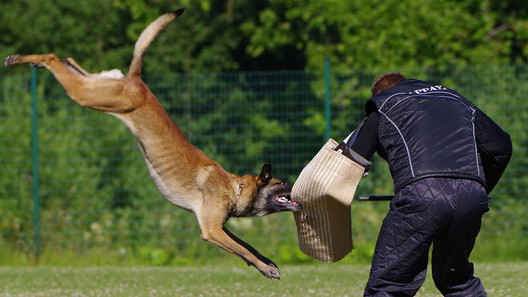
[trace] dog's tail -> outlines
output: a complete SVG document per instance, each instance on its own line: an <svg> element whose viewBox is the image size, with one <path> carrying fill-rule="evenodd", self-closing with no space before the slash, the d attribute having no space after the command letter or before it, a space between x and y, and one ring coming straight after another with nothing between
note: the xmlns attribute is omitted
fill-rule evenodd
<svg viewBox="0 0 528 297"><path fill-rule="evenodd" d="M165 14L159 17L145 28L141 34L136 42L132 60L130 65L129 70L127 75L134 76L140 76L143 57L147 49L150 44L155 38L168 24L179 16L186 10L182 8Z"/></svg>

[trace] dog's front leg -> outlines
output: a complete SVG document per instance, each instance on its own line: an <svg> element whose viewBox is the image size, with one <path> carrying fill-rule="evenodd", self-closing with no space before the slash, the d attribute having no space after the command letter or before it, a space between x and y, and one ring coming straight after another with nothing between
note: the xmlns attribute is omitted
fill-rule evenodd
<svg viewBox="0 0 528 297"><path fill-rule="evenodd" d="M262 255L254 248L253 247L242 240L229 231L227 228L223 227L222 229L229 237L242 246L246 249L253 255L261 262L265 264L273 270L276 270L277 275L272 277L276 278L280 278L280 275L279 270L276 264L269 259ZM248 265L253 265L253 263L248 263Z"/></svg>
<svg viewBox="0 0 528 297"><path fill-rule="evenodd" d="M202 238L240 257L249 265L254 265L265 277L280 279L280 273L277 265L267 258L263 256L255 249L237 237L224 227L218 226L210 228L202 228L201 234Z"/></svg>

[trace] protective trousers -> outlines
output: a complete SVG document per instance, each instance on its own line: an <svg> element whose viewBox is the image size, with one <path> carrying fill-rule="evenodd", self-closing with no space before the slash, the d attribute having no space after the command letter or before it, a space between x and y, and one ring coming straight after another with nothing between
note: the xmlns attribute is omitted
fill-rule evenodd
<svg viewBox="0 0 528 297"><path fill-rule="evenodd" d="M432 272L435 285L444 296L487 296L480 280L474 276L473 264L468 260L481 226L481 220L484 213L488 211L488 198L482 185L474 181L462 179L426 178L408 185L398 192L391 202L389 211L383 222L375 249L369 280L365 289L364 296L414 296L425 280L430 246L433 245L432 258Z"/></svg>

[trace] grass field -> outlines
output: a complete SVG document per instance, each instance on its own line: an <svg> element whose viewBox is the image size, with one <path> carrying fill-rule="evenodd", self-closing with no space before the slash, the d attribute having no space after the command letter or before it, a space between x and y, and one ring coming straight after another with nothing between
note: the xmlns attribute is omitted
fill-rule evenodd
<svg viewBox="0 0 528 297"><path fill-rule="evenodd" d="M0 296L78 296L125 296L129 297L140 296L290 296L362 296L362 290L367 279L369 266L362 265L320 264L321 265L287 266L281 268L282 280L270 280L263 277L253 268L241 266L189 267L5 267L0 267ZM483 281L489 296L510 297L528 296L528 263L502 263L498 264L475 264L477 273ZM417 296L441 296L434 287L429 273L426 282Z"/></svg>

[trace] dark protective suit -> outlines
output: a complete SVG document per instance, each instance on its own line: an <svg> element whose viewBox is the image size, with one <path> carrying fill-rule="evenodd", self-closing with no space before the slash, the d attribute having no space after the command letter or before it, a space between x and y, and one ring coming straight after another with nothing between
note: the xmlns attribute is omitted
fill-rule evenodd
<svg viewBox="0 0 528 297"><path fill-rule="evenodd" d="M425 279L429 249L433 243L432 264L433 278L438 289L446 296L487 296L479 279L473 276L473 266L468 260L480 228L482 215L488 210L487 193L491 192L503 173L511 156L512 149L509 135L469 101L459 94L442 86L412 79L408 79L368 100L366 105L367 119L352 149L368 159L376 152L387 161L393 178L396 194L390 204L390 209L382 224L375 251L369 281L365 290L365 296L414 296Z"/></svg>

